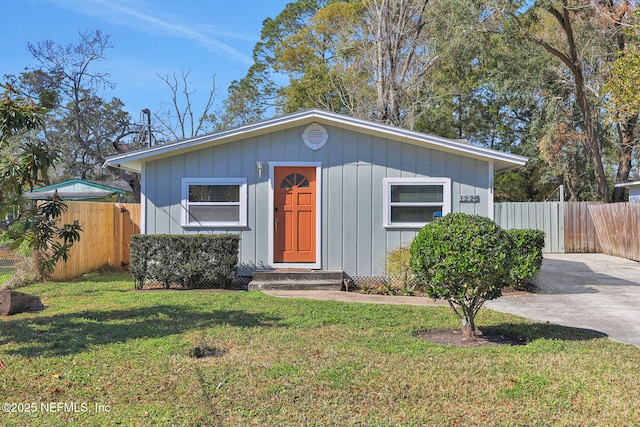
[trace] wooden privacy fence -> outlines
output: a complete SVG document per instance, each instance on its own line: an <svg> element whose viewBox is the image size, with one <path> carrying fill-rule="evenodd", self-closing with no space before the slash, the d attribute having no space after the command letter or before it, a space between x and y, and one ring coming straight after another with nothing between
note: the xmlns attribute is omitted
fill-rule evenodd
<svg viewBox="0 0 640 427"><path fill-rule="evenodd" d="M589 206L589 208L599 240L602 252L606 254L638 261L640 261L640 203L614 203L610 204L594 204Z"/></svg>
<svg viewBox="0 0 640 427"><path fill-rule="evenodd" d="M140 205L129 203L108 203L71 201L67 203L68 209L62 217L59 223L70 223L78 219L83 230L80 242L76 243L70 252L70 259L66 262L60 261L56 266L52 280L66 280L97 269L107 265L119 269L129 263L129 246L131 235L140 233Z"/></svg>
<svg viewBox="0 0 640 427"><path fill-rule="evenodd" d="M565 202L564 207L564 226L565 253L598 253L602 252L597 231L590 210L590 206L606 206L602 203L596 202Z"/></svg>

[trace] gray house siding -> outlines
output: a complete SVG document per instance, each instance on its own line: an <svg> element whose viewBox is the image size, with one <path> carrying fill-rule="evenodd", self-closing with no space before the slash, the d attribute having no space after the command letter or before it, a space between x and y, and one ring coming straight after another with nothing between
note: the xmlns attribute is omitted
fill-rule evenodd
<svg viewBox="0 0 640 427"><path fill-rule="evenodd" d="M239 233L241 237L239 275L249 275L254 269L267 268L269 245L269 170L265 167L260 178L255 162L321 162L321 268L343 270L352 276L382 276L387 252L403 244L409 244L418 230L413 229L384 229L383 178L446 177L451 179L451 208L453 212L464 212L487 216L490 210L491 198L490 190L492 169L488 161L481 160L323 124L330 136L326 145L317 151L311 151L300 139L306 125L199 149L144 163L144 232L152 234L213 233ZM247 179L247 226L242 228L222 228L182 227L181 222L182 177L204 178L243 177ZM459 203L459 195L479 195L478 203Z"/></svg>

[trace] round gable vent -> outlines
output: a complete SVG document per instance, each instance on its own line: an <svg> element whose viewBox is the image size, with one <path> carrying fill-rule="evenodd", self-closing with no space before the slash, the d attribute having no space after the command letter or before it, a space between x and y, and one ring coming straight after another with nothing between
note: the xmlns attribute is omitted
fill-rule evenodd
<svg viewBox="0 0 640 427"><path fill-rule="evenodd" d="M306 146L315 151L320 149L325 145L329 138L328 133L324 127L316 123L313 123L307 127L304 131L302 135L302 139Z"/></svg>

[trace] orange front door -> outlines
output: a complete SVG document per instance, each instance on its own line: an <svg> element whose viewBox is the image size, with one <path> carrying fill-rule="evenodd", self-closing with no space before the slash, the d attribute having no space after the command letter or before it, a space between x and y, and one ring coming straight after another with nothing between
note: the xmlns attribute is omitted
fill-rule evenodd
<svg viewBox="0 0 640 427"><path fill-rule="evenodd" d="M307 263L316 261L316 167L274 167L274 263Z"/></svg>

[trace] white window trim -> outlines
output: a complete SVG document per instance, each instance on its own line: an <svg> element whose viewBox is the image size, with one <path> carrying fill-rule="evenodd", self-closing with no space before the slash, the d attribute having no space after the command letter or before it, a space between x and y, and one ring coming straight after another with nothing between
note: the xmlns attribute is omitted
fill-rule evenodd
<svg viewBox="0 0 640 427"><path fill-rule="evenodd" d="M384 208L383 221L384 228L409 229L421 228L428 222L422 223L391 223L391 185L441 185L443 188L442 214L445 215L451 212L451 178L383 178L383 204ZM440 203L409 203L406 205L417 206L440 206Z"/></svg>
<svg viewBox="0 0 640 427"><path fill-rule="evenodd" d="M182 227L247 227L247 178L182 178ZM239 205L239 221L201 221L189 222L189 205L194 204L189 202L189 185L239 185L239 202L225 203L221 202L215 203L199 203L202 205L214 205L218 206L229 205Z"/></svg>

